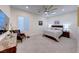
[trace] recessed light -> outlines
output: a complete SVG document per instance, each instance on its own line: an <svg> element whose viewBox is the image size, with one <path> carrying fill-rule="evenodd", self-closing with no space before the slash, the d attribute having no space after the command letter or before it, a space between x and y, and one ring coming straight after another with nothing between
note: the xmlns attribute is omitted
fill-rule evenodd
<svg viewBox="0 0 79 59"><path fill-rule="evenodd" d="M63 8L62 11L65 11Z"/></svg>
<svg viewBox="0 0 79 59"><path fill-rule="evenodd" d="M54 14L56 14L56 12L51 13Z"/></svg>
<svg viewBox="0 0 79 59"><path fill-rule="evenodd" d="M27 9L30 7L26 6Z"/></svg>
<svg viewBox="0 0 79 59"><path fill-rule="evenodd" d="M45 12L45 14L48 14L48 12Z"/></svg>

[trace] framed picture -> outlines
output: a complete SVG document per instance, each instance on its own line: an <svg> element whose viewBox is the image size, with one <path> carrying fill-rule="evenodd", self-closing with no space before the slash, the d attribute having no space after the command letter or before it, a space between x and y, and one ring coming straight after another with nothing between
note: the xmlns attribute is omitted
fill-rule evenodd
<svg viewBox="0 0 79 59"><path fill-rule="evenodd" d="M39 25L42 26L43 25L43 21L39 21Z"/></svg>

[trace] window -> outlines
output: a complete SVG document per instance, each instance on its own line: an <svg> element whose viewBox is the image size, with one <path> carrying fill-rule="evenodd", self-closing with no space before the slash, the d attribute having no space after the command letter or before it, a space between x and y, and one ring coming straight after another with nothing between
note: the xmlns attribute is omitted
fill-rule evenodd
<svg viewBox="0 0 79 59"><path fill-rule="evenodd" d="M21 31L25 30L24 29L24 17L20 16L18 18L18 29Z"/></svg>
<svg viewBox="0 0 79 59"><path fill-rule="evenodd" d="M5 16L1 11L0 13L0 30L3 30L5 25Z"/></svg>
<svg viewBox="0 0 79 59"><path fill-rule="evenodd" d="M69 31L70 29L70 25L72 24L63 24L64 28L64 31Z"/></svg>
<svg viewBox="0 0 79 59"><path fill-rule="evenodd" d="M20 31L24 31L28 32L29 30L29 24L30 26L29 17L28 16L24 17L20 16L18 18L18 29L19 27Z"/></svg>
<svg viewBox="0 0 79 59"><path fill-rule="evenodd" d="M30 24L29 17L27 15L25 18L25 29L27 33L29 30Z"/></svg>

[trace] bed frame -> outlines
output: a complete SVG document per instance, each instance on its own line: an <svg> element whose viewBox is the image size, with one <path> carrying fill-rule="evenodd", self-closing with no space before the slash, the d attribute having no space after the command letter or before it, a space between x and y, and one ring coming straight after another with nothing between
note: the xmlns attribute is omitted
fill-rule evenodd
<svg viewBox="0 0 79 59"><path fill-rule="evenodd" d="M52 39L56 42L59 42L57 39L52 36L46 35L48 34L44 34L42 35L48 38ZM55 27L62 28L63 29L63 25L53 25L50 27ZM63 30L62 31L62 35L59 36L59 38L62 37L63 33Z"/></svg>

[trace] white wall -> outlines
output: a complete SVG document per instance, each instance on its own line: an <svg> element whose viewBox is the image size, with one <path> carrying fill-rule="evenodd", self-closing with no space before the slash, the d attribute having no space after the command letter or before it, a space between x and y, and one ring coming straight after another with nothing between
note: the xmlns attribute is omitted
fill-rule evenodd
<svg viewBox="0 0 79 59"><path fill-rule="evenodd" d="M49 17L44 19L40 19L43 20L44 23L42 27L44 29L48 27L48 24L54 24L54 21L59 21L61 25L62 24L71 24L71 27L70 27L72 31L72 32L77 30L74 29L77 27L77 12L75 11L73 12L67 13L56 16Z"/></svg>
<svg viewBox="0 0 79 59"><path fill-rule="evenodd" d="M47 19L49 24L54 24L54 20L55 22L56 20L60 21L60 24L64 24L68 23L69 24L74 24L72 25L77 26L77 15L76 17L77 13L76 12L72 12L70 13L64 14L52 17L51 17Z"/></svg>
<svg viewBox="0 0 79 59"><path fill-rule="evenodd" d="M73 12L60 15L47 18L46 21L47 25L50 24L54 24L54 21L59 21L61 25L62 24L71 24L72 31L73 29L75 31L74 27L75 29L77 26L77 12L75 11ZM46 27L48 26L43 26Z"/></svg>
<svg viewBox="0 0 79 59"><path fill-rule="evenodd" d="M30 18L30 28L29 32L28 32L25 34L32 35L38 34L39 31L38 26L38 16L34 14L30 13L20 10L12 8L11 9L11 17L10 24L12 24L13 29L18 29L18 16L25 16L23 17L29 16Z"/></svg>
<svg viewBox="0 0 79 59"><path fill-rule="evenodd" d="M75 35L77 40L77 51L79 54L79 27L78 27Z"/></svg>
<svg viewBox="0 0 79 59"><path fill-rule="evenodd" d="M10 17L10 6L6 5L0 5L0 9L9 17Z"/></svg>

